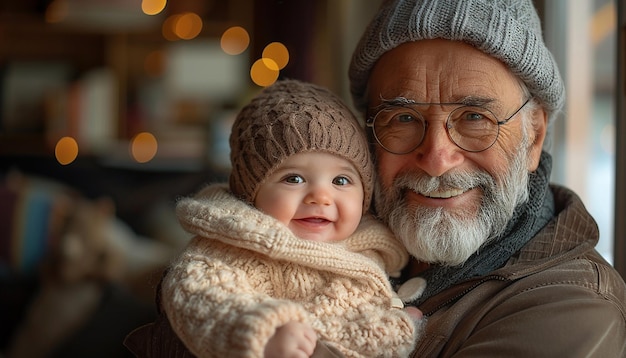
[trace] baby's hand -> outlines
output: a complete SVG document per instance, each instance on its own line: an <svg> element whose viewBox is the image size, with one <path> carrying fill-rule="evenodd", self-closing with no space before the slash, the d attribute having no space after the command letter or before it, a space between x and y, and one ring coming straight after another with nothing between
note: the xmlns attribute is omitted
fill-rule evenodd
<svg viewBox="0 0 626 358"><path fill-rule="evenodd" d="M423 318L423 314L422 311L417 308L413 306L408 306L404 308L405 312L407 312L415 321L419 321Z"/></svg>
<svg viewBox="0 0 626 358"><path fill-rule="evenodd" d="M267 344L264 350L264 358L308 358L313 354L316 344L317 336L314 330L306 324L298 322L292 321L278 328Z"/></svg>

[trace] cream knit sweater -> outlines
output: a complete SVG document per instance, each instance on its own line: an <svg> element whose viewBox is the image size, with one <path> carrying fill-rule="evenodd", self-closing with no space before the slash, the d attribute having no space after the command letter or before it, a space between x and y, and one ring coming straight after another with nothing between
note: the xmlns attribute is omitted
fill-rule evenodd
<svg viewBox="0 0 626 358"><path fill-rule="evenodd" d="M408 257L401 243L397 241L386 227L370 217L364 217L356 233L342 242L330 244L303 240L294 236L286 226L237 199L223 185L213 185L206 188L193 198L182 199L177 206L177 213L183 228L195 235L184 252L172 264L162 286L162 305L174 330L192 353L200 357L262 357L265 345L276 329L291 320L309 323L316 331L320 340L332 345L349 357L401 357L410 354L417 335L413 320L401 309L391 307L392 291L383 267L390 272L398 271L406 264Z"/></svg>

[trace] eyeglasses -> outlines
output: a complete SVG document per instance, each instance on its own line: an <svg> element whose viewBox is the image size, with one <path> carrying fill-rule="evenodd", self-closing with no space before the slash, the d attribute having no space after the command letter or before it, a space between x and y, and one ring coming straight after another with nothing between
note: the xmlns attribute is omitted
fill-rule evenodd
<svg viewBox="0 0 626 358"><path fill-rule="evenodd" d="M423 141L428 127L428 123L422 114L413 107L428 105L462 105L449 112L445 127L450 140L463 150L470 152L481 152L491 147L498 138L500 126L509 122L532 98L528 98L511 116L503 120L499 121L494 113L489 109L479 106L463 105L459 103L412 103L384 108L368 119L366 126L372 128L373 134L377 142L387 151L394 154L407 154L418 148Z"/></svg>

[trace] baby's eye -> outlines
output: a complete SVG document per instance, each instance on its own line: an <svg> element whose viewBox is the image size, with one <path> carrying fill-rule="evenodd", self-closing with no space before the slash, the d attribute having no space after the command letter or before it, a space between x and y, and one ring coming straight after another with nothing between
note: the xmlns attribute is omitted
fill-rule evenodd
<svg viewBox="0 0 626 358"><path fill-rule="evenodd" d="M304 182L304 178L302 176L293 174L295 175L289 175L284 178L283 181L287 183L294 184L299 184Z"/></svg>
<svg viewBox="0 0 626 358"><path fill-rule="evenodd" d="M344 176L338 176L333 179L333 184L336 185L342 186L347 185L351 183L350 179Z"/></svg>

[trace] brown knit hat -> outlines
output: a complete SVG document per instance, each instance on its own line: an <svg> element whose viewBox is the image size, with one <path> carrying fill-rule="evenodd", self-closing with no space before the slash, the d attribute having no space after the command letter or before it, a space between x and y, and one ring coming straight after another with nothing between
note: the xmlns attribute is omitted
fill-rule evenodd
<svg viewBox="0 0 626 358"><path fill-rule="evenodd" d="M339 98L328 90L315 85L294 80L282 80L264 89L240 111L233 125L230 140L232 170L230 176L230 188L233 193L249 203L253 203L260 185L290 155L306 152L324 152L336 155L350 161L359 173L363 184L364 194L363 211L368 209L370 204L373 184L373 168L364 131L355 116Z"/></svg>

